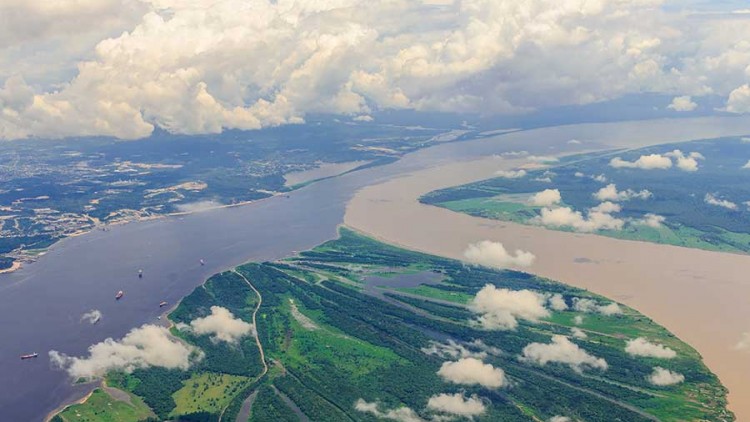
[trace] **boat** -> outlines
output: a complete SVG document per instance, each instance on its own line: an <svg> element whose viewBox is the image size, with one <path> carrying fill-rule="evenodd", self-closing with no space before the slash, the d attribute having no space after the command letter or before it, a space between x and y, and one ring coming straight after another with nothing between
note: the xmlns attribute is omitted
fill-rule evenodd
<svg viewBox="0 0 750 422"><path fill-rule="evenodd" d="M141 278L143 277L143 271L144 270L140 269L138 271L138 277Z"/></svg>
<svg viewBox="0 0 750 422"><path fill-rule="evenodd" d="M200 264L201 266L205 265L205 261L202 259L200 259Z"/></svg>
<svg viewBox="0 0 750 422"><path fill-rule="evenodd" d="M159 304L159 306L160 308L165 306L169 303L165 301L161 301Z"/></svg>
<svg viewBox="0 0 750 422"><path fill-rule="evenodd" d="M38 353L31 353L33 354L29 354L21 355L20 358L21 360L32 359L32 358L36 358L38 357Z"/></svg>
<svg viewBox="0 0 750 422"><path fill-rule="evenodd" d="M124 294L125 293L121 290L119 291L118 291L115 297L116 300L118 300L122 298Z"/></svg>
<svg viewBox="0 0 750 422"><path fill-rule="evenodd" d="M100 323L101 317L99 316L95 316L93 320L91 320L91 324L97 324L99 321Z"/></svg>

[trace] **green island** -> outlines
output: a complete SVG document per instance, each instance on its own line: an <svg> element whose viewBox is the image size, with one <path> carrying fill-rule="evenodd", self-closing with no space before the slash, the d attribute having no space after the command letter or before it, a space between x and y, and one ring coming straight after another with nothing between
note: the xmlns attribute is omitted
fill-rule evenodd
<svg viewBox="0 0 750 422"><path fill-rule="evenodd" d="M726 390L702 362L698 352L640 313L583 290L521 272L465 265L461 262L397 248L341 227L340 237L290 258L274 262L249 263L213 276L187 296L169 316L172 334L200 349L205 357L186 370L151 367L107 374L105 384L124 392L131 402L118 401L99 388L84 403L70 406L55 417L56 421L140 421L163 420L200 421L363 421L384 420L424 421L467 418L479 421L545 421L549 420L666 421L730 421L735 419L726 408ZM247 335L233 345L179 328L208 314L218 305L249 324L255 320L257 336ZM544 312L536 318L514 309L482 307L479 297L486 293L521 294L538 301ZM628 352L631 344L640 342L658 353ZM487 321L506 321L509 314L516 324L491 324ZM465 364L481 371L450 369ZM658 367L671 381L655 375Z"/></svg>
<svg viewBox="0 0 750 422"><path fill-rule="evenodd" d="M542 225L548 228L566 231L583 231L616 238L643 241L716 251L739 253L750 253L750 165L750 142L745 138L721 138L657 146L632 150L569 156L540 169L500 173L499 177L431 192L421 197L420 202L479 217L531 225ZM549 189L558 190L561 200L549 205L531 200L532 195ZM601 202L610 202L620 209L591 216ZM544 217L545 208L569 211L565 215L549 213ZM605 215L614 218L607 224L596 218Z"/></svg>

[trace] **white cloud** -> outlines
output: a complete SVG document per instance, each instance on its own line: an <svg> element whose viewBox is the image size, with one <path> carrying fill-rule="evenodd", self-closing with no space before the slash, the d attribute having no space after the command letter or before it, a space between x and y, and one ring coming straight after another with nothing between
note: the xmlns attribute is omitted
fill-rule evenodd
<svg viewBox="0 0 750 422"><path fill-rule="evenodd" d="M621 314L622 310L617 303L613 302L606 305L599 305L595 300L586 298L573 298L573 309L580 312L589 313L598 313L609 316L614 315Z"/></svg>
<svg viewBox="0 0 750 422"><path fill-rule="evenodd" d="M584 331L577 327L572 327L571 330L571 336L577 339L585 339L588 337L586 333Z"/></svg>
<svg viewBox="0 0 750 422"><path fill-rule="evenodd" d="M563 296L559 292L549 296L547 300L551 309L557 311L563 311L568 309L568 306Z"/></svg>
<svg viewBox="0 0 750 422"><path fill-rule="evenodd" d="M503 178L513 179L526 177L527 173L525 170L521 169L522 170L500 170L496 172L495 171L495 176Z"/></svg>
<svg viewBox="0 0 750 422"><path fill-rule="evenodd" d="M697 152L692 152L687 155L683 154L681 150L675 149L674 151L664 154L664 155L675 159L677 168L684 171L693 172L698 170L698 160L704 160L705 158L703 155Z"/></svg>
<svg viewBox="0 0 750 422"><path fill-rule="evenodd" d="M172 337L166 328L153 325L144 325L132 330L120 340L109 338L88 348L89 357L71 357L54 350L49 351L50 360L54 365L65 370L74 378L83 378L90 379L100 377L112 370L119 370L130 372L135 369L156 366L167 368L187 370L193 361L201 358L200 351Z"/></svg>
<svg viewBox="0 0 750 422"><path fill-rule="evenodd" d="M535 163L554 163L559 161L559 158L558 158L554 156L542 156L532 155L527 157L528 160Z"/></svg>
<svg viewBox="0 0 750 422"><path fill-rule="evenodd" d="M648 378L649 382L654 385L659 386L667 386L677 384L683 382L685 379L684 375L659 367L655 367L652 374Z"/></svg>
<svg viewBox="0 0 750 422"><path fill-rule="evenodd" d="M615 168L634 168L647 170L656 169L667 169L672 167L672 160L665 156L658 154L652 154L648 155L643 155L633 162L626 161L618 157L611 159L609 165Z"/></svg>
<svg viewBox="0 0 750 422"><path fill-rule="evenodd" d="M737 344L734 347L735 350L743 351L744 350L750 350L750 332L744 332L741 337Z"/></svg>
<svg viewBox="0 0 750 422"><path fill-rule="evenodd" d="M101 311L94 309L90 311L83 314L81 318L81 321L85 321L91 323L89 324L94 324L98 322L102 317L102 315Z"/></svg>
<svg viewBox="0 0 750 422"><path fill-rule="evenodd" d="M572 422L572 421L569 417L558 415L556 415L549 419L548 422Z"/></svg>
<svg viewBox="0 0 750 422"><path fill-rule="evenodd" d="M744 166L743 164L742 169L750 169L750 160L748 160L748 161Z"/></svg>
<svg viewBox="0 0 750 422"><path fill-rule="evenodd" d="M453 383L467 385L480 385L489 388L496 388L503 387L507 382L504 371L480 360L475 358L464 358L453 362L449 361L443 363L437 374L445 380Z"/></svg>
<svg viewBox="0 0 750 422"><path fill-rule="evenodd" d="M683 112L692 111L696 109L697 105L694 101L693 103L691 96L679 96L673 98L671 103L666 107L678 112Z"/></svg>
<svg viewBox="0 0 750 422"><path fill-rule="evenodd" d="M572 140L567 141L567 144L574 145L580 145L582 142L578 140L574 139L570 139Z"/></svg>
<svg viewBox="0 0 750 422"><path fill-rule="evenodd" d="M648 340L642 337L638 337L638 338L627 341L625 349L625 352L633 356L651 357L665 359L671 359L677 356L675 351L668 347L662 345L649 342Z"/></svg>
<svg viewBox="0 0 750 422"><path fill-rule="evenodd" d="M656 215L658 214L646 213L642 219L637 219L632 221L633 224L643 225L654 228L660 228L666 220L665 216Z"/></svg>
<svg viewBox="0 0 750 422"><path fill-rule="evenodd" d="M468 262L479 265L496 268L517 267L528 267L534 262L535 257L532 253L527 251L517 250L512 254L506 250L502 243L485 240L472 244L470 244L464 252L464 256Z"/></svg>
<svg viewBox="0 0 750 422"><path fill-rule="evenodd" d="M486 407L480 398L474 395L467 398L459 392L454 394L441 394L430 397L427 404L427 408L434 411L470 418L482 414L486 411Z"/></svg>
<svg viewBox="0 0 750 422"><path fill-rule="evenodd" d="M623 191L619 191L614 183L611 183L606 186L601 188L595 193L593 195L598 201L626 201L632 199L642 199L644 200L652 197L652 193L647 190L636 191L629 189Z"/></svg>
<svg viewBox="0 0 750 422"><path fill-rule="evenodd" d="M407 407L403 407L392 409L380 410L380 405L376 402L367 402L360 398L355 402L354 407L357 410L364 413L369 413L380 419L394 420L400 422L425 422L413 409Z"/></svg>
<svg viewBox="0 0 750 422"><path fill-rule="evenodd" d="M576 344L570 341L567 337L560 335L553 335L551 343L546 344L540 343L531 343L524 347L520 360L525 362L537 364L543 366L549 363L558 363L567 365L577 372L581 372L585 369L589 368L594 369L606 370L608 366L605 360L594 356L582 349Z"/></svg>
<svg viewBox="0 0 750 422"><path fill-rule="evenodd" d="M352 118L353 121L364 122L370 122L374 121L374 118L372 116L364 114L365 115L359 115Z"/></svg>
<svg viewBox="0 0 750 422"><path fill-rule="evenodd" d="M487 284L477 293L470 303L470 307L473 312L480 314L478 321L481 326L487 329L513 330L517 327L519 319L535 322L542 318L550 316L550 312L545 307L546 297L542 294L528 290L520 290L516 291L502 288L498 288L493 285Z"/></svg>
<svg viewBox="0 0 750 422"><path fill-rule="evenodd" d="M575 211L569 207L559 207L557 208L542 208L540 216L536 217L533 221L541 223L542 225L556 227L570 227L579 231L588 232L605 229L614 230L621 230L626 221L614 217L609 213L597 211L590 211L586 218L579 211Z"/></svg>
<svg viewBox="0 0 750 422"><path fill-rule="evenodd" d="M246 322L234 316L228 309L217 306L211 306L211 314L205 317L193 319L190 323L191 331L199 335L211 335L213 340L222 341L229 343L235 343L241 338L251 333L254 330L252 324Z"/></svg>
<svg viewBox="0 0 750 422"><path fill-rule="evenodd" d="M559 189L544 189L546 190L537 193L531 196L528 200L529 203L536 206L549 206L557 204L561 202L561 195Z"/></svg>
<svg viewBox="0 0 750 422"><path fill-rule="evenodd" d="M446 343L442 343L431 341L429 346L420 349L422 352L429 355L433 355L450 359L456 359L470 357L480 359L487 357L488 353L485 349L489 347L480 341L482 340L476 340L480 343L475 344L475 348L480 350L472 350L468 347L453 340L449 339Z"/></svg>
<svg viewBox="0 0 750 422"><path fill-rule="evenodd" d="M726 103L726 110L733 113L750 113L750 85L745 84L738 87L730 93Z"/></svg>
<svg viewBox="0 0 750 422"><path fill-rule="evenodd" d="M736 210L738 208L737 204L731 201L723 199L719 199L712 194L708 192L704 197L704 202L708 204L721 207L732 210Z"/></svg>
<svg viewBox="0 0 750 422"><path fill-rule="evenodd" d="M622 209L621 205L609 201L605 201L594 207L590 208L590 212L609 213L619 213Z"/></svg>
<svg viewBox="0 0 750 422"><path fill-rule="evenodd" d="M750 53L743 42L750 33L744 20L693 20L684 10L670 11L657 0L630 2L618 0L553 2L537 0L520 3L512 0L445 2L369 2L361 0L300 0L291 2L224 0L86 0L67 2L5 0L0 7L0 16L11 16L0 30L0 83L16 73L24 76L32 90L22 104L0 104L0 137L110 135L131 138L147 135L156 126L182 133L216 132L228 127L243 129L299 122L309 113L328 112L357 116L388 108L485 113L521 112L543 107L604 101L632 93L652 92L684 96L717 95L728 97L726 109L737 113L748 109L747 65ZM569 57L587 57L583 62Z"/></svg>
<svg viewBox="0 0 750 422"><path fill-rule="evenodd" d="M608 179L606 177L604 174L599 174L601 175L592 176L592 179L595 181L602 183L606 183Z"/></svg>
<svg viewBox="0 0 750 422"><path fill-rule="evenodd" d="M583 316L579 315L576 315L574 318L574 324L579 325L581 325L583 322Z"/></svg>
<svg viewBox="0 0 750 422"><path fill-rule="evenodd" d="M179 212L184 212L189 213L206 211L212 209L222 206L219 202L207 200L205 201L199 201L190 203L178 204L177 203L176 207Z"/></svg>

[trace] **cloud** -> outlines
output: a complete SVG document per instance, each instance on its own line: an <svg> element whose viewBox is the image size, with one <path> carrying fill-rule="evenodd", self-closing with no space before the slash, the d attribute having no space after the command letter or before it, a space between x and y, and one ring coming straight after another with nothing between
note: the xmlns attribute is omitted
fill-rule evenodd
<svg viewBox="0 0 750 422"><path fill-rule="evenodd" d="M697 104L693 102L691 96L679 96L673 98L671 103L666 108L679 112L686 112L696 110Z"/></svg>
<svg viewBox="0 0 750 422"><path fill-rule="evenodd" d="M567 141L567 144L574 145L580 145L582 142L578 140L574 139L570 139L572 140Z"/></svg>
<svg viewBox="0 0 750 422"><path fill-rule="evenodd" d="M205 317L193 319L190 323L190 328L193 333L200 335L212 335L212 340L223 341L229 343L235 343L241 338L251 333L254 329L252 325L234 316L228 309L217 306L211 306L211 314Z"/></svg>
<svg viewBox="0 0 750 422"><path fill-rule="evenodd" d="M586 298L573 298L573 309L580 312L589 313L599 313L606 316L621 314L622 310L617 303L613 302L606 305L600 305L594 300Z"/></svg>
<svg viewBox="0 0 750 422"><path fill-rule="evenodd" d="M112 370L121 370L129 373L135 369L155 366L173 369L187 370L192 363L202 357L199 350L172 337L166 328L149 324L133 329L120 340L109 338L88 348L89 357L71 357L54 350L49 351L50 359L54 366L67 371L71 377L90 379L100 377Z"/></svg>
<svg viewBox="0 0 750 422"><path fill-rule="evenodd" d="M516 291L502 288L498 288L493 285L487 284L477 293L470 303L470 307L473 312L480 314L478 321L481 326L486 329L514 330L518 324L518 319L535 322L542 318L550 316L550 312L545 307L546 297L542 294L527 290L520 290Z"/></svg>
<svg viewBox="0 0 750 422"><path fill-rule="evenodd" d="M551 343L547 344L539 343L531 343L524 347L520 360L524 362L531 363L543 366L549 363L558 363L566 365L577 372L581 372L587 368L605 370L609 367L604 359L595 357L584 350L564 336L560 335L553 335Z"/></svg>
<svg viewBox="0 0 750 422"><path fill-rule="evenodd" d="M648 377L648 381L652 384L658 386L667 386L682 383L685 379L684 375L659 367L655 367L652 374Z"/></svg>
<svg viewBox="0 0 750 422"><path fill-rule="evenodd" d="M486 407L480 398L474 395L467 398L461 393L453 394L441 394L430 397L427 404L428 409L435 411L470 418L485 413Z"/></svg>
<svg viewBox="0 0 750 422"><path fill-rule="evenodd" d="M585 339L588 337L586 333L584 331L577 327L572 327L571 330L571 336L577 339Z"/></svg>
<svg viewBox="0 0 750 422"><path fill-rule="evenodd" d="M750 85L746 84L738 87L730 93L726 103L726 111L734 113L742 114L750 112Z"/></svg>
<svg viewBox="0 0 750 422"><path fill-rule="evenodd" d="M544 189L546 190L537 193L531 196L528 200L529 203L536 206L551 206L560 203L562 198L559 189Z"/></svg>
<svg viewBox="0 0 750 422"><path fill-rule="evenodd" d="M671 359L677 356L675 351L668 347L662 345L649 342L648 340L642 337L638 337L638 338L627 341L625 349L625 352L633 356L651 357L665 359Z"/></svg>
<svg viewBox="0 0 750 422"><path fill-rule="evenodd" d="M626 201L632 199L647 199L653 196L651 192L645 189L637 192L631 189L628 189L623 191L619 191L614 183L611 183L606 186L601 188L595 193L593 195L598 201Z"/></svg>
<svg viewBox="0 0 750 422"><path fill-rule="evenodd" d="M531 252L519 250L516 250L514 254L509 253L505 248L502 243L486 240L470 244L464 252L464 256L468 262L479 265L496 268L517 267L528 267L534 262L535 257Z"/></svg>
<svg viewBox="0 0 750 422"><path fill-rule="evenodd" d="M504 371L480 360L475 358L463 358L457 361L449 361L443 363L437 374L446 381L458 384L469 385L479 385L489 388L499 388L505 386L507 382Z"/></svg>
<svg viewBox="0 0 750 422"><path fill-rule="evenodd" d="M568 306L563 296L558 293L548 296L547 300L550 308L556 311L563 311L568 309Z"/></svg>
<svg viewBox="0 0 750 422"><path fill-rule="evenodd" d="M539 216L532 220L546 226L559 227L570 227L579 231L588 232L605 229L616 230L621 230L625 223L624 220L614 217L610 213L594 210L590 210L585 218L580 211L575 211L569 207L559 207L557 208L543 208Z"/></svg>
<svg viewBox="0 0 750 422"><path fill-rule="evenodd" d="M374 121L374 118L372 116L368 115L364 114L366 115L359 115L352 118L353 121L362 122L370 122Z"/></svg>
<svg viewBox="0 0 750 422"><path fill-rule="evenodd" d="M647 170L658 169L667 169L672 167L672 160L665 156L658 154L652 154L648 155L643 155L633 162L626 161L618 157L611 159L609 165L615 168L634 168Z"/></svg>
<svg viewBox="0 0 750 422"><path fill-rule="evenodd" d="M512 179L521 178L525 177L528 173L524 170L522 169L520 170L500 170L496 172L495 171L495 176L498 177Z"/></svg>
<svg viewBox="0 0 750 422"><path fill-rule="evenodd" d="M643 225L654 228L660 228L666 220L665 216L656 215L658 214L646 213L642 219L637 219L632 221L633 224Z"/></svg>
<svg viewBox="0 0 750 422"><path fill-rule="evenodd" d="M750 332L744 332L741 337L737 344L734 347L735 350L743 351L744 350L750 350Z"/></svg>
<svg viewBox="0 0 750 422"><path fill-rule="evenodd" d="M554 163L559 161L559 158L558 158L554 156L548 156L546 155L544 156L531 155L527 157L528 160L535 163L543 163L541 164L550 163Z"/></svg>
<svg viewBox="0 0 750 422"><path fill-rule="evenodd" d="M750 169L750 160L748 160L748 161L744 166L743 164L742 169Z"/></svg>
<svg viewBox="0 0 750 422"><path fill-rule="evenodd" d="M716 198L712 193L707 193L704 197L704 202L710 205L721 207L731 210L735 210L738 208L737 204L728 200Z"/></svg>
<svg viewBox="0 0 750 422"><path fill-rule="evenodd" d="M81 321L86 321L90 323L90 324L94 324L98 322L102 317L102 315L101 311L94 309L90 311L85 313L81 316Z"/></svg>
<svg viewBox="0 0 750 422"><path fill-rule="evenodd" d="M453 340L449 339L446 343L442 343L431 341L429 346L421 349L423 353L450 359L456 359L470 357L479 359L483 359L490 354L497 355L502 353L499 349L485 345L480 339L466 345L458 343Z"/></svg>
<svg viewBox="0 0 750 422"><path fill-rule="evenodd" d="M201 201L181 204L177 204L176 207L179 212L185 212L189 213L196 212L200 212L212 209L224 205L218 202L208 200L206 201Z"/></svg>
<svg viewBox="0 0 750 422"><path fill-rule="evenodd" d="M413 409L407 407L403 407L392 409L380 410L378 402L367 402L360 398L355 402L354 407L357 410L364 413L369 413L380 419L394 420L400 422L425 422Z"/></svg>
<svg viewBox="0 0 750 422"><path fill-rule="evenodd" d="M556 415L547 420L549 421L547 422L572 422L572 420L568 417L563 416L559 415Z"/></svg>
<svg viewBox="0 0 750 422"><path fill-rule="evenodd" d="M701 154L697 152L692 152L687 155L683 154L681 150L675 149L674 151L664 154L664 155L675 159L677 168L684 171L693 172L698 170L698 160L705 160L705 157Z"/></svg>
<svg viewBox="0 0 750 422"><path fill-rule="evenodd" d="M577 325L581 325L583 322L583 316L579 315L576 315L574 318L574 323Z"/></svg>

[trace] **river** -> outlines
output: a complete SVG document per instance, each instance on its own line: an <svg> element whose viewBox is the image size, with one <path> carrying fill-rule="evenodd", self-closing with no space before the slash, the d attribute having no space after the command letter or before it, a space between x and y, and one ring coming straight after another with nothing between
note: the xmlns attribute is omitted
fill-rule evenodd
<svg viewBox="0 0 750 422"><path fill-rule="evenodd" d="M274 260L334 238L337 226L344 221L345 208L356 192L394 180L413 182L415 175L435 176L420 171L458 165L463 167L439 179L445 186L486 176L503 163L495 157L481 166L465 165L475 159L522 149L538 155L599 149L615 145L637 146L665 142L750 133L750 119L729 117L564 126L520 132L467 142L443 144L412 153L387 166L372 168L321 181L285 196L278 196L243 206L217 209L189 215L128 224L63 240L53 246L45 256L13 273L0 275L0 415L4 421L38 421L63 402L83 396L91 386L72 386L65 373L51 367L47 354L52 349L71 355L84 355L88 346L109 337L119 338L132 328L154 320L160 314L159 301L177 302L212 274L251 260ZM446 244L431 246L442 254L453 256L466 244L451 236L432 237L431 231L448 232L452 227L433 227L429 216L420 223L420 214L437 208L407 206L400 211L398 204L409 205L415 190L401 188L398 181L393 187L395 197L384 197L381 203L385 215L371 215L377 204L358 195L352 204L357 208L357 218L347 217L347 223L381 237L429 251L419 240L433 238ZM554 260L530 244L540 261L531 271L579 285L590 276L579 267L572 267L564 259ZM651 312L617 293L612 296L642 310L698 348L726 384L730 385L701 344L691 341L695 337L677 329L669 311ZM99 309L104 316L96 326L80 320L82 314L92 309ZM18 355L38 351L40 358L21 362ZM667 310L681 306L677 300L660 304ZM539 230L524 235L530 239L550 232ZM123 299L115 302L114 295L119 290L126 291ZM395 235L389 230L399 226L404 235ZM582 141L579 145L567 143L572 137ZM467 239L477 235L467 226ZM137 277L138 268L145 270L143 279ZM609 239L614 245L627 242ZM422 233L411 239L406 234ZM390 217L390 225L382 223Z"/></svg>

